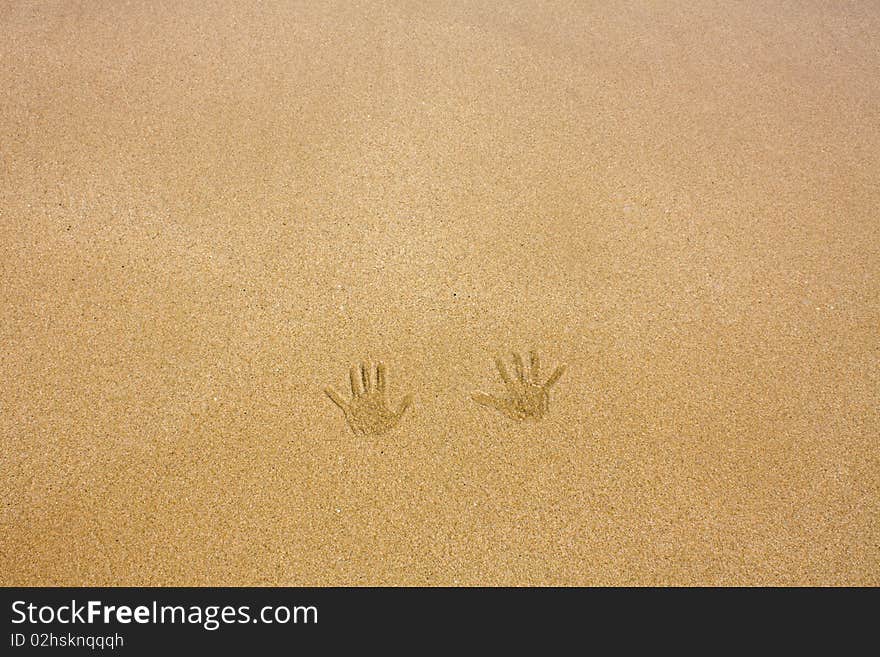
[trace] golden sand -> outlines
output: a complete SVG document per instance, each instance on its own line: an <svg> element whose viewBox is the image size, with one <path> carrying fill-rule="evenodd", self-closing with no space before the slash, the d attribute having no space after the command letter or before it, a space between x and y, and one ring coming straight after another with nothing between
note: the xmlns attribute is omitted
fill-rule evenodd
<svg viewBox="0 0 880 657"><path fill-rule="evenodd" d="M0 584L38 585L663 584L880 584L880 11L876 3L584 2L532 3L185 2L5 2L0 10L0 340ZM527 354L534 349L542 364L533 379ZM568 369L545 388L561 363Z"/></svg>

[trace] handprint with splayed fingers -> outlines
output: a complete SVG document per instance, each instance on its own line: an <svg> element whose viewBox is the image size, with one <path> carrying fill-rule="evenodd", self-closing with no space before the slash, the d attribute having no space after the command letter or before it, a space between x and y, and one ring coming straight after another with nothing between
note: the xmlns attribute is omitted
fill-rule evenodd
<svg viewBox="0 0 880 657"><path fill-rule="evenodd" d="M480 404L497 410L516 420L541 419L549 410L549 391L567 369L565 364L558 366L544 383L539 383L539 361L537 353L529 352L529 367L527 371L522 358L519 354L513 354L514 378L510 377L504 363L499 356L494 362L507 389L507 394L503 396L496 396L481 392L475 392L471 398Z"/></svg>
<svg viewBox="0 0 880 657"><path fill-rule="evenodd" d="M343 412L347 423L357 435L379 435L397 426L404 413L411 403L411 395L406 395L397 410L393 411L389 408L386 389L387 369L381 361L376 367L374 380L372 368L367 362L350 369L350 381L352 396L351 401L346 401L331 387L325 388L325 393Z"/></svg>

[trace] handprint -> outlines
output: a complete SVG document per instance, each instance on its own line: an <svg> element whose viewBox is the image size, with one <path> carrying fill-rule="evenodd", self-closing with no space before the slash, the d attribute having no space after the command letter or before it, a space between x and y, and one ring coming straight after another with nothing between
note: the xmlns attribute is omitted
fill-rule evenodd
<svg viewBox="0 0 880 657"><path fill-rule="evenodd" d="M539 360L536 352L530 352L529 372L526 371L523 360L519 354L512 354L516 378L510 377L501 358L496 358L495 364L507 389L507 396L498 397L478 391L472 395L473 400L482 405L493 408L517 420L532 419L541 419L549 409L549 390L559 379L567 368L564 364L557 367L544 384L539 384Z"/></svg>
<svg viewBox="0 0 880 657"><path fill-rule="evenodd" d="M388 406L386 387L387 370L383 362L377 364L374 382L372 368L368 363L363 363L358 367L351 367L350 372L350 381L352 396L351 401L346 401L331 387L325 388L325 393L344 413L347 423L356 434L367 435L379 435L395 427L411 402L411 395L406 395L397 411L391 411Z"/></svg>

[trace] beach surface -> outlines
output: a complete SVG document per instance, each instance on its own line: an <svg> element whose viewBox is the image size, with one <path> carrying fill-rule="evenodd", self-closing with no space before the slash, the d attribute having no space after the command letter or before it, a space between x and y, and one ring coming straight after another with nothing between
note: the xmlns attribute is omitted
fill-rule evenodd
<svg viewBox="0 0 880 657"><path fill-rule="evenodd" d="M439 2L21 2L0 4L0 585L880 585L880 38L878 3L772 2ZM345 415L324 390L351 404L350 367L382 364L388 400ZM532 350L542 361L533 384L517 382L516 352L530 377ZM534 405L508 403L517 385L535 391ZM542 387L561 364L568 366L551 387Z"/></svg>

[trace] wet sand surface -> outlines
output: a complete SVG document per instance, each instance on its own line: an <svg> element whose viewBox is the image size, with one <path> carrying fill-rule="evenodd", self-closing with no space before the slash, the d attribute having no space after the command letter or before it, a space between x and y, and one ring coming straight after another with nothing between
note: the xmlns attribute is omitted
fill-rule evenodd
<svg viewBox="0 0 880 657"><path fill-rule="evenodd" d="M5 2L0 8L0 342L0 583L36 585L685 584L880 584L880 229L880 10L875 3L512 3ZM519 385L512 353L541 358L536 391L560 363L568 366L531 418L476 402L473 394L508 395L494 361L500 355L513 386ZM364 361L385 364L389 414L410 394L406 412L390 421L377 401L354 432L324 388L350 403L349 368Z"/></svg>

